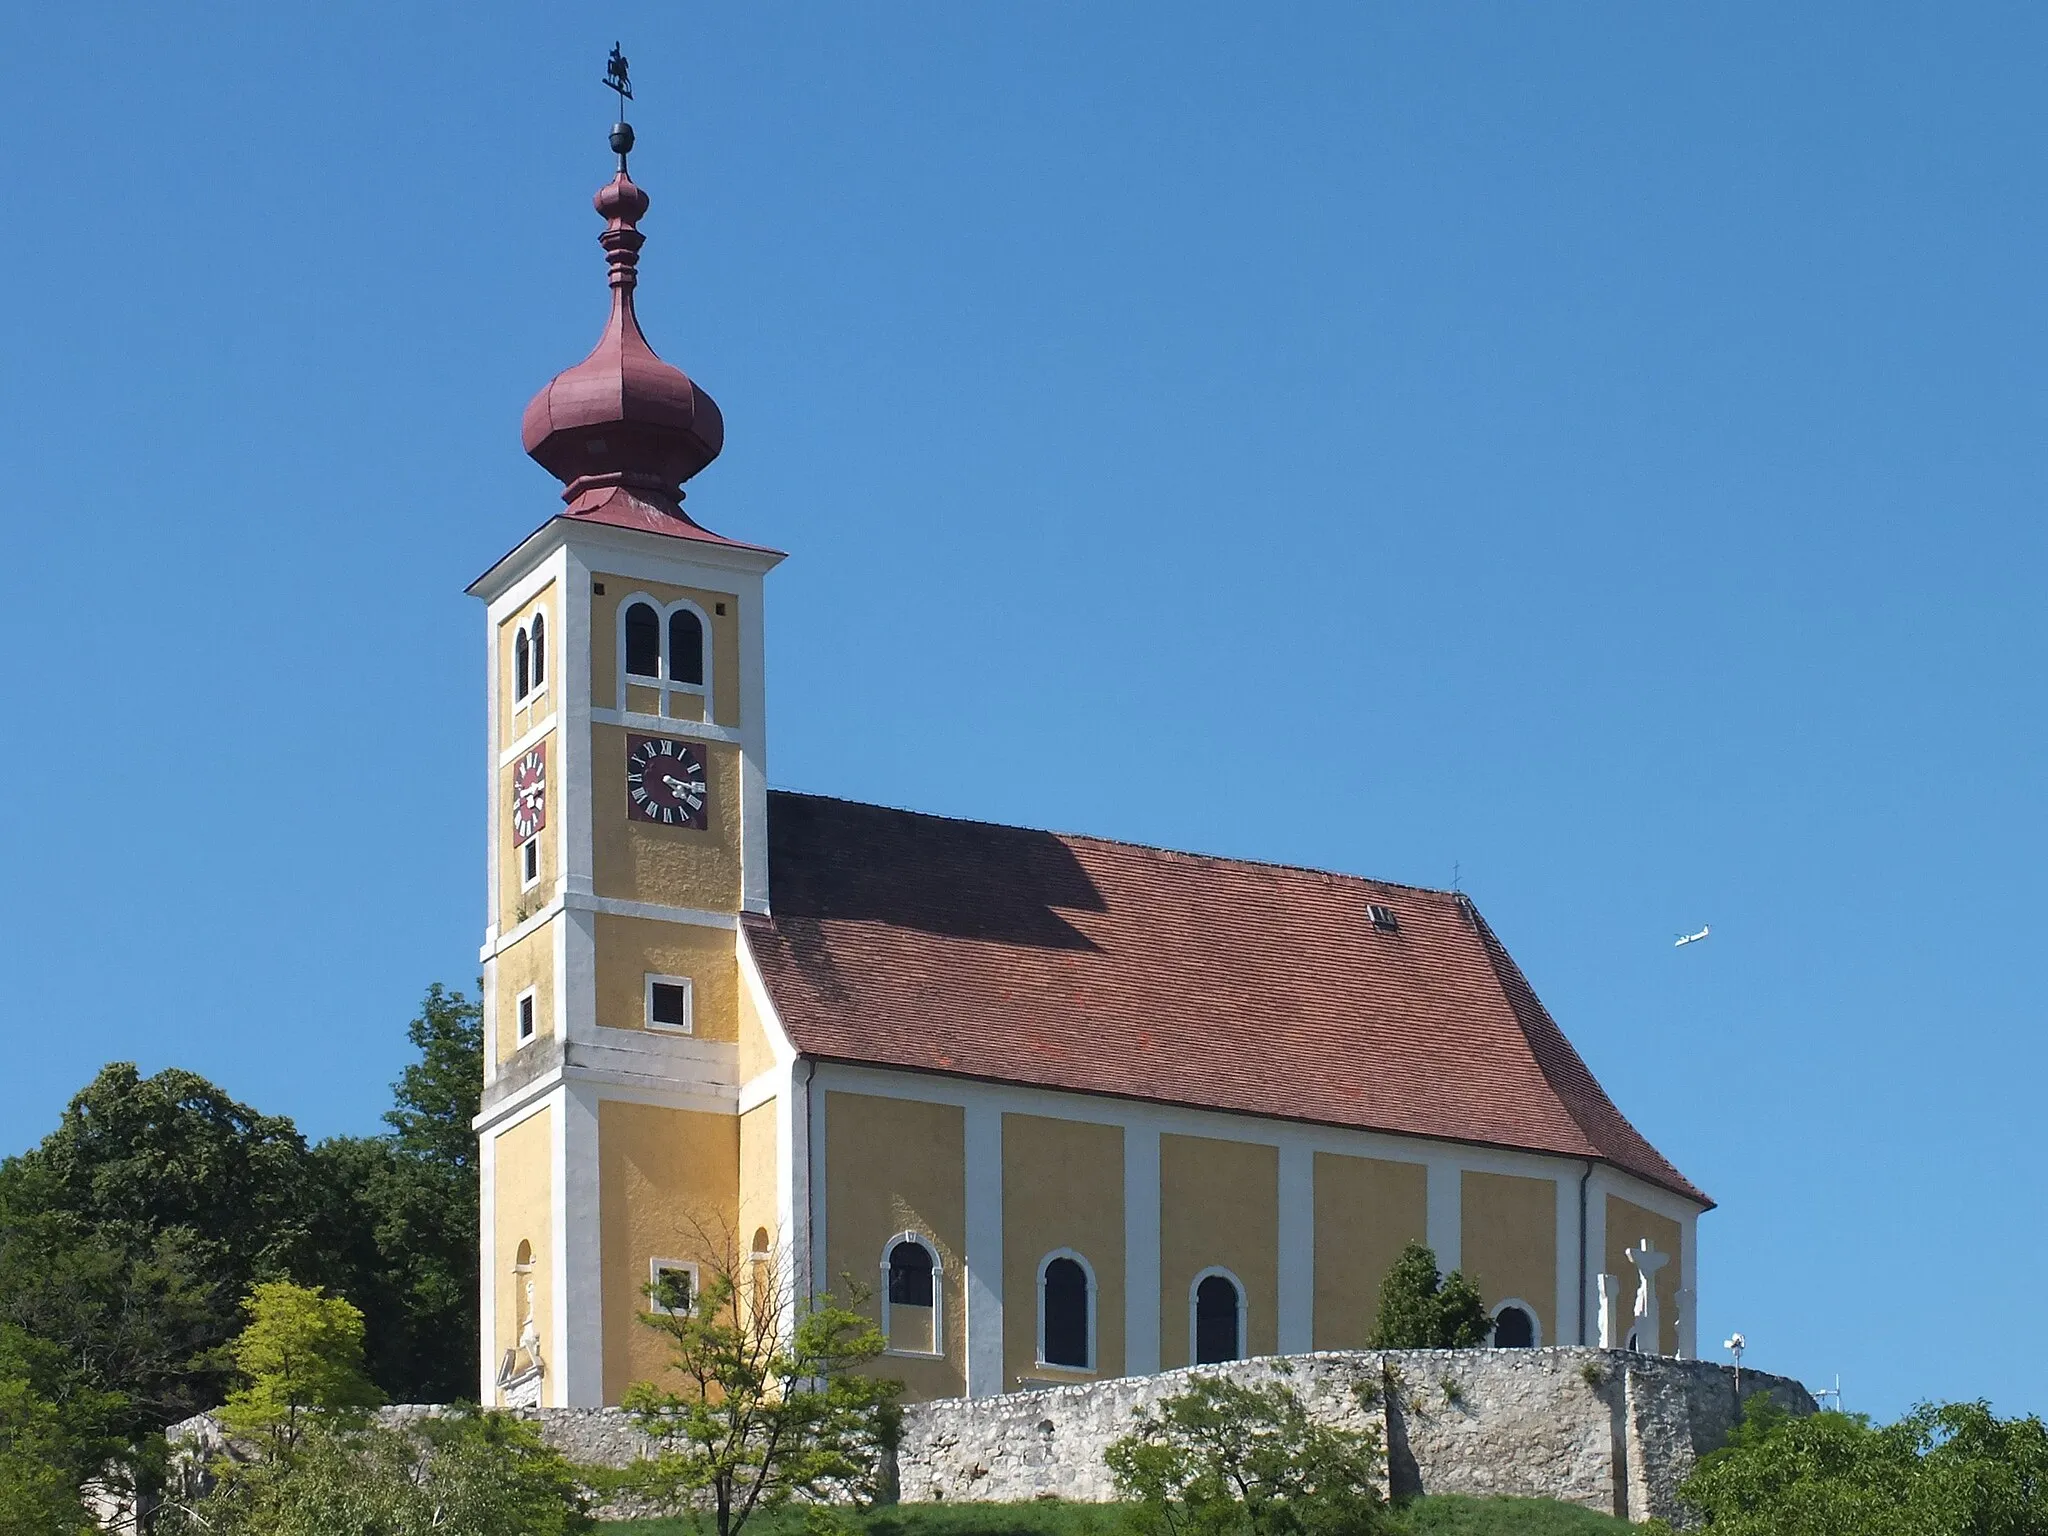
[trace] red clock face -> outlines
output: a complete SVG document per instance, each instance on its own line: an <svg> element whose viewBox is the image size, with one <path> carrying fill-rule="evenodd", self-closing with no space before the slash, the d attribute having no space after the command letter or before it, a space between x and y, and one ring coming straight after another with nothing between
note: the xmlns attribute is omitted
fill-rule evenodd
<svg viewBox="0 0 2048 1536"><path fill-rule="evenodd" d="M514 765L512 783L512 820L516 839L524 843L545 828L547 807L546 745L544 740L522 755Z"/></svg>
<svg viewBox="0 0 2048 1536"><path fill-rule="evenodd" d="M704 830L708 825L708 773L702 751L692 743L666 738L629 735L627 771L628 813L632 818L674 826Z"/></svg>

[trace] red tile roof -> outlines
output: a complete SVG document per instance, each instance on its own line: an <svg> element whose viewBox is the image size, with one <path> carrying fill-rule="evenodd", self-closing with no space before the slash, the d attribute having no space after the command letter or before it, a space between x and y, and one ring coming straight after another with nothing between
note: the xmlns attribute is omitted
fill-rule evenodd
<svg viewBox="0 0 2048 1536"><path fill-rule="evenodd" d="M1597 1159L1702 1204L1710 1204L1614 1107L1470 901L1459 895L1328 873L952 819L804 795L772 793L768 812L772 916L745 919L748 940L793 1045L806 1056ZM1368 905L1392 907L1399 931L1376 930Z"/></svg>

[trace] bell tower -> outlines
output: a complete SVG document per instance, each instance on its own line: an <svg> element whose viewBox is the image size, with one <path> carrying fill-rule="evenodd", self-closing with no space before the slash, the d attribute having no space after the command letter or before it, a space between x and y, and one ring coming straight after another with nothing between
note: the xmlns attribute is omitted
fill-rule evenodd
<svg viewBox="0 0 2048 1536"><path fill-rule="evenodd" d="M581 1406L616 1401L630 1381L657 1374L663 1362L638 1323L652 1275L697 1264L690 1245L705 1228L787 1231L788 1165L771 1102L741 1114L742 1087L774 1064L757 1034L745 1032L739 914L768 910L762 580L782 555L711 532L683 510L683 486L714 461L725 442L722 414L707 392L650 348L633 308L649 197L628 175L627 64L615 48L606 81L620 94L622 120L611 131L616 174L596 195L611 307L596 349L543 387L524 411L524 448L562 484L563 506L469 587L486 605L486 923L482 948L487 1078L480 1118L482 1402Z"/></svg>

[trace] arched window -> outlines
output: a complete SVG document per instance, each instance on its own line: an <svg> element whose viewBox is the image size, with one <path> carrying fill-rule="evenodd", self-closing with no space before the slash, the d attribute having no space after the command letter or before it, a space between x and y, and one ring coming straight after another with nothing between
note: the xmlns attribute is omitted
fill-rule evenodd
<svg viewBox="0 0 2048 1536"><path fill-rule="evenodd" d="M624 619L625 670L632 677L656 678L660 677L661 623L656 609L648 602L635 602L627 608Z"/></svg>
<svg viewBox="0 0 2048 1536"><path fill-rule="evenodd" d="M890 1240L883 1258L884 1280L883 1329L890 1351L921 1354L943 1353L941 1325L942 1269L936 1252L922 1235L907 1231Z"/></svg>
<svg viewBox="0 0 2048 1536"><path fill-rule="evenodd" d="M546 684L547 659L545 621L544 612L536 611L531 622L531 683L536 692Z"/></svg>
<svg viewBox="0 0 2048 1536"><path fill-rule="evenodd" d="M1540 1330L1533 1310L1519 1300L1500 1303L1493 1311L1495 1326L1491 1341L1495 1348L1535 1348L1540 1341Z"/></svg>
<svg viewBox="0 0 2048 1536"><path fill-rule="evenodd" d="M1232 1361L1243 1357L1244 1298L1242 1289L1234 1276L1221 1269L1210 1269L1197 1278L1192 1297L1192 1336L1194 1363L1203 1364Z"/></svg>
<svg viewBox="0 0 2048 1536"><path fill-rule="evenodd" d="M528 631L522 626L515 635L514 648L514 700L525 700L531 687Z"/></svg>
<svg viewBox="0 0 2048 1536"><path fill-rule="evenodd" d="M667 677L672 681L702 686L704 679L704 635L702 622L697 613L688 608L677 608L668 618L668 638Z"/></svg>
<svg viewBox="0 0 2048 1536"><path fill-rule="evenodd" d="M758 1227L754 1233L750 1249L749 1278L753 1311L757 1320L765 1318L776 1305L770 1236L766 1227Z"/></svg>
<svg viewBox="0 0 2048 1536"><path fill-rule="evenodd" d="M1094 1367L1094 1279L1083 1258L1069 1251L1061 1251L1047 1257L1040 1266L1039 1364L1091 1371Z"/></svg>

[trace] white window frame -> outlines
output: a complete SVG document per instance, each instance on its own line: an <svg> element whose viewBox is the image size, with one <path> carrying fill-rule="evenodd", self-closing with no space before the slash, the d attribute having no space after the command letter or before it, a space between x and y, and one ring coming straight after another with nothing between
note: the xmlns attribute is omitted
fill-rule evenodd
<svg viewBox="0 0 2048 1536"><path fill-rule="evenodd" d="M514 633L512 672L513 705L515 709L530 709L548 688L548 677L554 670L543 653L542 676L537 682L533 680L533 664L534 649L530 623L536 617L541 620L543 629L543 649L550 643L554 626L545 604L537 605L519 620ZM517 659L520 640L526 641L529 662L528 669L529 686L523 695L518 689ZM620 661L623 666L623 650Z"/></svg>
<svg viewBox="0 0 2048 1536"><path fill-rule="evenodd" d="M540 832L516 846L516 854L520 861L519 867L522 893L530 890L540 883L542 866L539 845ZM531 856L531 874L527 868L529 852Z"/></svg>
<svg viewBox="0 0 2048 1536"><path fill-rule="evenodd" d="M1080 1375L1097 1372L1097 1279L1091 1263L1079 1251L1063 1247L1046 1254L1039 1262L1036 1272L1036 1330L1034 1368ZM1086 1363L1080 1366L1047 1361L1045 1345L1046 1320L1045 1301L1045 1277L1051 1263L1060 1259L1068 1259L1078 1264L1086 1279Z"/></svg>
<svg viewBox="0 0 2048 1536"><path fill-rule="evenodd" d="M1209 1266L1198 1272L1191 1281L1188 1291L1188 1336L1187 1359L1190 1366L1197 1364L1198 1294L1203 1280L1219 1276L1229 1280L1235 1289L1237 1300L1237 1340L1239 1353L1235 1358L1239 1360L1250 1358L1248 1331L1248 1295L1246 1287L1236 1273L1225 1266Z"/></svg>
<svg viewBox="0 0 2048 1536"><path fill-rule="evenodd" d="M915 1358L943 1358L945 1351L944 1326L945 1296L943 1281L943 1261L935 1244L923 1233L907 1229L891 1236L884 1244L880 1259L881 1330L886 1341L890 1341L885 1350L887 1354ZM891 1252L901 1242L910 1242L926 1250L932 1261L932 1348L928 1350L901 1349L894 1345L891 1324L891 1304L889 1292L889 1264Z"/></svg>
<svg viewBox="0 0 2048 1536"><path fill-rule="evenodd" d="M643 980L643 1024L650 1031L683 1035L694 1035L694 983L691 977L645 973ZM682 1026L655 1022L653 1011L654 988L657 984L679 986L684 990L686 1022Z"/></svg>
<svg viewBox="0 0 2048 1536"><path fill-rule="evenodd" d="M670 695L680 694L701 698L703 724L714 724L715 643L711 617L700 604L686 597L664 603L642 590L621 598L616 611L615 634L617 665L617 708L622 714L633 713L644 719L660 719L674 723L676 717L669 714ZM672 615L684 609L697 615L703 637L703 684L693 684L669 679L669 622ZM643 603L655 609L658 619L657 678L630 674L627 669L626 616L632 607ZM628 709L628 686L659 689L656 708L652 715Z"/></svg>
<svg viewBox="0 0 2048 1536"><path fill-rule="evenodd" d="M1532 1331L1531 1349L1543 1347L1543 1326L1540 1312L1530 1304L1516 1296L1501 1300L1492 1307L1489 1314L1497 1323L1500 1316L1506 1309L1515 1308L1524 1312L1531 1321Z"/></svg>
<svg viewBox="0 0 2048 1536"><path fill-rule="evenodd" d="M522 1048L538 1038L537 988L529 987L518 993L515 998L513 1014L515 1026L516 1048Z"/></svg>
<svg viewBox="0 0 2048 1536"><path fill-rule="evenodd" d="M700 1266L697 1262L653 1256L649 1261L649 1286L655 1285L664 1272L685 1271L689 1277L691 1303L693 1307L700 1295ZM660 1305L650 1293L646 1298L648 1310L655 1315L670 1316L683 1316L688 1314Z"/></svg>

